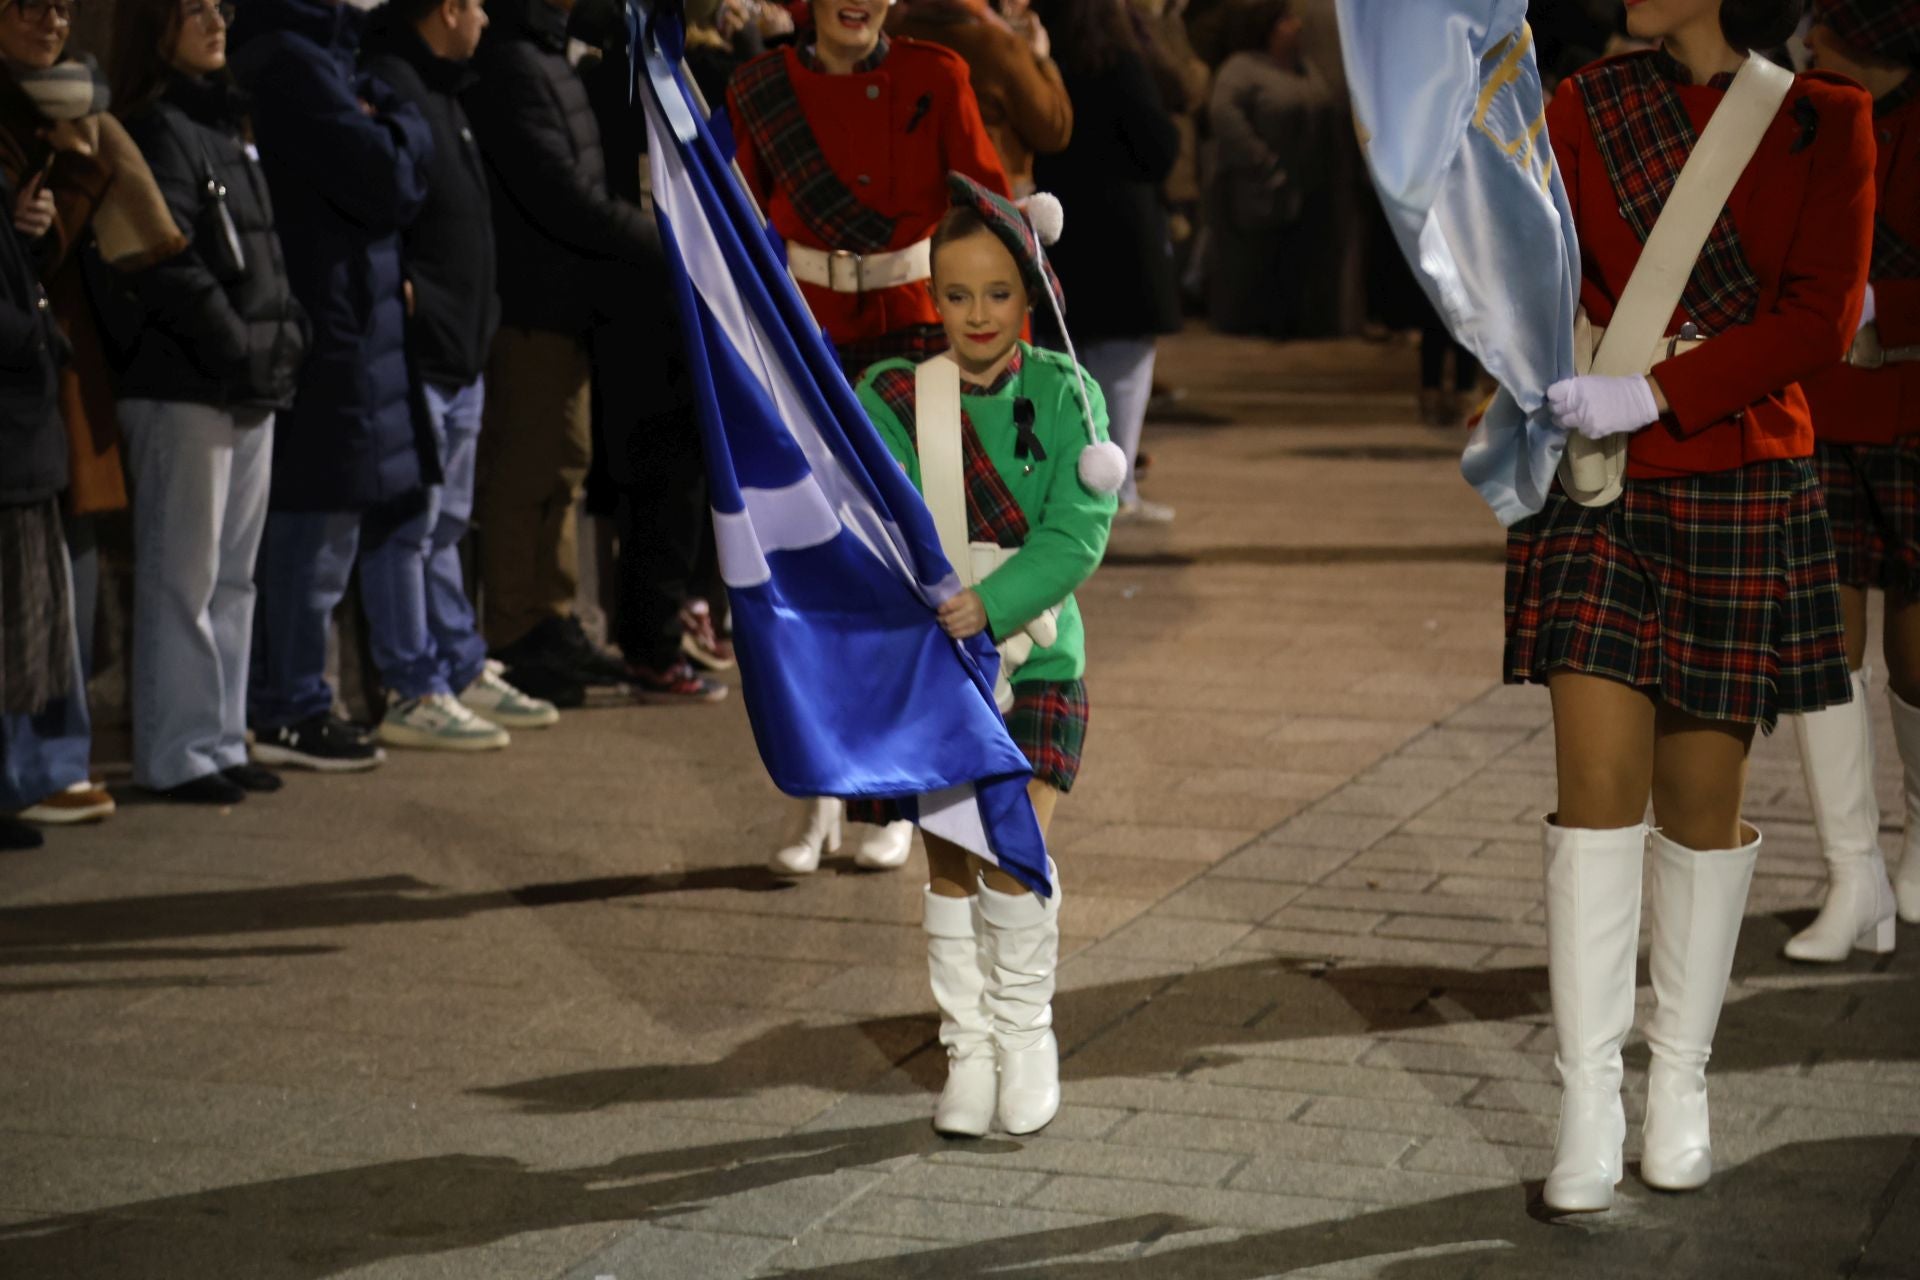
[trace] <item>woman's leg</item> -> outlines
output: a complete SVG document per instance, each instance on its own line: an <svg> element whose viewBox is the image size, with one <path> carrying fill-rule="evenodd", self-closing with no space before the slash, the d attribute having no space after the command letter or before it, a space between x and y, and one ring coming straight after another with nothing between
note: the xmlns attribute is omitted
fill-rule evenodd
<svg viewBox="0 0 1920 1280"><path fill-rule="evenodd" d="M1084 366L1103 392L1108 412L1111 439L1124 451L1127 461L1126 476L1118 497L1122 506L1139 502L1132 471L1140 448L1156 353L1152 337L1137 339L1114 339L1087 343L1079 350Z"/></svg>
<svg viewBox="0 0 1920 1280"><path fill-rule="evenodd" d="M1920 602L1905 592L1887 594L1885 628L1885 655L1892 695L1890 701L1896 740L1903 767L1906 803L1906 831L1903 854L1893 884L1900 916L1911 923L1920 923Z"/></svg>
<svg viewBox="0 0 1920 1280"><path fill-rule="evenodd" d="M1548 677L1553 707L1558 795L1556 825L1566 828L1619 829L1642 823L1652 786L1655 731L1654 703L1647 695L1615 680L1564 671Z"/></svg>

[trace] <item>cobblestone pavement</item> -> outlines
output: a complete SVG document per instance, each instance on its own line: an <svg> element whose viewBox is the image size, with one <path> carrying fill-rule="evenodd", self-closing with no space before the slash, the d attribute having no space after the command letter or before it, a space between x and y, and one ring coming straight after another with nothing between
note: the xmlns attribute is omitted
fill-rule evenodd
<svg viewBox="0 0 1920 1280"><path fill-rule="evenodd" d="M862 875L843 863L789 887L759 870L786 812L758 769L740 706L588 710L485 759L398 754L372 777L300 778L225 815L128 801L117 819L0 863L0 1277L99 1280L983 1276L1227 1280L1267 1277L1915 1277L1920 1266L1920 933L1903 926L1899 956L1805 969L1776 958L1821 883L1788 727L1757 749L1751 803L1766 843L1712 1073L1718 1177L1701 1195L1657 1196L1629 1178L1614 1214L1556 1225L1529 1211L1548 1158L1553 1108L1536 823L1552 792L1544 695L1498 687L1500 537L1451 467L1458 437L1409 425L1411 352L1359 344L1284 348L1190 336L1167 344L1164 372L1188 390L1179 425L1154 425L1151 494L1180 508L1170 529L1127 529L1086 593L1095 709L1084 784L1063 804L1055 842L1067 885L1061 1026L1066 1107L1044 1136L945 1143L927 1125L942 1067L925 989L916 874ZM1892 766L1882 762L1890 850L1903 820ZM1629 1047L1630 1115L1637 1116L1646 1049Z"/></svg>

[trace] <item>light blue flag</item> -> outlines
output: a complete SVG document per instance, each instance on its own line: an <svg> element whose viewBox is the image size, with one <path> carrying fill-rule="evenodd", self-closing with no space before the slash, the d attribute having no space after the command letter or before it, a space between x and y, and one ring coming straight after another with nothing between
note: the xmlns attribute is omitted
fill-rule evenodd
<svg viewBox="0 0 1920 1280"><path fill-rule="evenodd" d="M1026 788L1032 769L1009 735L992 693L998 657L986 635L956 644L937 625L935 610L962 587L942 553L929 512L859 405L828 342L792 282L774 241L678 72L684 37L677 7L661 5L637 34L639 85L646 112L655 206L686 343L703 437L721 570L728 587L746 702L760 752L775 783L789 795L895 799L920 826L990 860L1041 894L1051 894L1045 846Z"/></svg>
<svg viewBox="0 0 1920 1280"><path fill-rule="evenodd" d="M1523 0L1337 0L1345 65L1368 165L1393 230L1420 283L1457 339L1474 353L1502 387L1462 455L1462 471L1506 525L1542 508L1564 449L1565 434L1552 424L1544 403L1548 385L1574 375L1574 320L1580 280L1579 255L1570 207L1547 141L1542 90Z"/></svg>

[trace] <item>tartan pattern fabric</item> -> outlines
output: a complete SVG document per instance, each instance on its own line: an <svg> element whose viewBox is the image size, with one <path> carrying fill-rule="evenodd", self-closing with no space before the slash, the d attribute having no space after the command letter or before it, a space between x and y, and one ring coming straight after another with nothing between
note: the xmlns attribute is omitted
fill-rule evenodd
<svg viewBox="0 0 1920 1280"><path fill-rule="evenodd" d="M1870 281L1920 279L1920 249L1894 231L1882 217L1876 216L1875 220L1869 272Z"/></svg>
<svg viewBox="0 0 1920 1280"><path fill-rule="evenodd" d="M1013 685L1015 702L1005 717L1011 737L1033 767L1033 776L1064 794L1071 791L1080 771L1090 713L1085 680L1065 681L1036 681ZM881 825L899 820L901 814L896 802L881 800L848 800L846 814L850 821Z"/></svg>
<svg viewBox="0 0 1920 1280"><path fill-rule="evenodd" d="M1909 437L1888 445L1817 442L1814 463L1823 487L1835 543L1838 580L1841 585L1901 592L1911 597L1920 594L1920 439Z"/></svg>
<svg viewBox="0 0 1920 1280"><path fill-rule="evenodd" d="M1024 545L1031 530L1027 519L983 444L963 405L965 394L991 394L991 388L970 388L963 382L962 433L962 463L967 499L968 540L1012 548ZM892 367L875 375L869 385L908 430L917 436L914 371ZM1004 388L1017 368L995 382L995 387Z"/></svg>
<svg viewBox="0 0 1920 1280"><path fill-rule="evenodd" d="M1032 223L1023 209L962 173L949 171L947 180L954 207L971 207L1015 260L1032 303L1037 306L1043 293L1050 290L1059 314L1065 315L1064 290L1050 262L1045 256Z"/></svg>
<svg viewBox="0 0 1920 1280"><path fill-rule="evenodd" d="M1895 61L1911 63L1920 62L1920 3L1915 0L1815 0L1815 20L1827 26L1846 43Z"/></svg>
<svg viewBox="0 0 1920 1280"><path fill-rule="evenodd" d="M786 192L799 218L826 249L869 253L885 250L892 241L896 222L861 203L828 163L794 89L783 53L774 53L745 64L736 75L735 90L743 118L739 122L772 175L773 184Z"/></svg>
<svg viewBox="0 0 1920 1280"><path fill-rule="evenodd" d="M1625 219L1643 245L1647 240L1698 138L1681 101L1653 55L1599 62L1578 74L1589 124ZM1750 322L1757 312L1761 286L1747 261L1731 214L1723 209L1706 241L1682 295L1684 313L1709 337Z"/></svg>
<svg viewBox="0 0 1920 1280"><path fill-rule="evenodd" d="M1831 529L1813 466L1805 459L1758 462L1736 470L1657 480L1628 480L1621 499L1603 508L1582 508L1556 488L1542 512L1512 527L1508 545L1505 678L1508 683L1542 683L1555 671L1573 671L1617 680L1696 717L1772 727L1780 714L1811 712L1850 698Z"/></svg>
<svg viewBox="0 0 1920 1280"><path fill-rule="evenodd" d="M859 339L837 345L836 350L842 366L850 381L856 382L867 368L884 360L902 358L917 362L946 351L949 345L944 328L940 324L907 325L875 337Z"/></svg>

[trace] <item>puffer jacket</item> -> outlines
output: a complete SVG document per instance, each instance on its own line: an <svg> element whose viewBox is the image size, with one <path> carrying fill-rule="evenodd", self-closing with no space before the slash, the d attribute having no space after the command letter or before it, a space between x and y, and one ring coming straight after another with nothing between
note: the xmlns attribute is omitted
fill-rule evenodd
<svg viewBox="0 0 1920 1280"><path fill-rule="evenodd" d="M178 225L193 240L189 250L147 271L137 284L145 314L118 376L120 396L283 411L291 405L307 343L307 317L292 293L266 180L245 133L245 112L237 91L226 81L174 74L160 99L125 122L147 160ZM211 186L221 189L239 250L238 262L226 245L226 233Z"/></svg>
<svg viewBox="0 0 1920 1280"><path fill-rule="evenodd" d="M274 511L352 511L400 497L439 480L437 450L413 389L408 359L401 234L425 201L432 154L431 132L420 112L383 83L356 70L362 14L327 0L248 0L239 11L230 40L232 68L250 99L255 134L279 226L292 288L312 320L312 339L292 408L277 421L270 506Z"/></svg>

